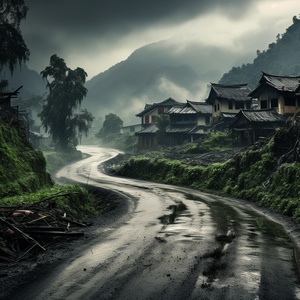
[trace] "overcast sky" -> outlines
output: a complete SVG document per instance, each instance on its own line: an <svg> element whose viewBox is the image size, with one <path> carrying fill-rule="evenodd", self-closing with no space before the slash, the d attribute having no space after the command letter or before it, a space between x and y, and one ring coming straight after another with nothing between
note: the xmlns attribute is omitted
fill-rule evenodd
<svg viewBox="0 0 300 300"><path fill-rule="evenodd" d="M88 79L106 70L115 64L125 59L135 50L147 44L171 38L179 41L180 47L184 47L185 43L194 42L232 48L251 53L255 56L256 50L266 50L269 44L276 41L276 35L284 33L287 27L291 26L293 16L299 17L300 9L300 0L154 0L57 0L24 0L29 9L26 20L22 22L21 27L23 37L31 53L28 67L39 72L49 65L50 56L56 54L65 60L68 66L72 68L81 67L88 73Z"/></svg>

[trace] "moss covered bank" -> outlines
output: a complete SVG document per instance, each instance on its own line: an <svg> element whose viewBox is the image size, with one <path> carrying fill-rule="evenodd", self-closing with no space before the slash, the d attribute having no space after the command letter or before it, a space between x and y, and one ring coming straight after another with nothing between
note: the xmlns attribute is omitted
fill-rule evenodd
<svg viewBox="0 0 300 300"><path fill-rule="evenodd" d="M240 198L254 202L260 206L267 207L275 211L291 217L298 222L300 221L300 163L295 159L291 161L284 153L289 148L283 140L288 136L278 131L274 137L270 139L268 143L261 147L253 147L249 150L241 152L233 158L223 163L215 163L208 166L191 166L184 163L183 161L160 158L134 157L122 164L116 171L117 175L143 179L175 185L184 186L229 196Z"/></svg>

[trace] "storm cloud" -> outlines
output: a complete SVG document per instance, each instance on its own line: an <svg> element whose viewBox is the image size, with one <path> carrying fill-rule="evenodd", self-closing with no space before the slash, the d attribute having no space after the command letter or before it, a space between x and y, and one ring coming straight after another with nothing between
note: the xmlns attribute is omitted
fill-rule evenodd
<svg viewBox="0 0 300 300"><path fill-rule="evenodd" d="M130 0L126 1L122 0L56 0L46 1L24 0L29 9L27 19L22 22L21 28L24 39L31 52L29 66L39 72L47 66L51 55L56 54L65 59L70 67L83 67L91 77L107 69L114 64L127 58L134 50L147 44L166 39L176 36L184 45L184 41L188 36L199 35L206 41L213 40L220 45L240 47L238 38L244 39L244 43L250 43L246 36L252 32L251 43L254 37L261 41L265 38L268 42L270 37L263 36L265 28L261 25L262 13L266 14L265 20L267 25L272 16L274 16L272 29L283 28L287 25L286 14L280 5L294 10L297 0L205 0L154 0L150 1ZM268 9L268 5L274 7L278 5L277 10ZM238 31L244 28L245 32L244 36ZM281 18L276 17L280 10ZM228 45L229 39L234 45ZM277 23L284 20L281 25ZM291 14L289 20L293 19Z"/></svg>

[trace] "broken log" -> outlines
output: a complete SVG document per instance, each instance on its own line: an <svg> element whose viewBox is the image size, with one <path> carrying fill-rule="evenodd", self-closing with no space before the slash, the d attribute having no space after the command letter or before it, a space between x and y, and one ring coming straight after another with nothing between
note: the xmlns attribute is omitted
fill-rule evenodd
<svg viewBox="0 0 300 300"><path fill-rule="evenodd" d="M7 226L7 227L15 232L17 232L22 236L28 241L36 245L41 249L44 251L46 250L40 243L28 235L18 228L12 224L11 224L5 220L5 219L1 217L0 219L0 223L1 223Z"/></svg>

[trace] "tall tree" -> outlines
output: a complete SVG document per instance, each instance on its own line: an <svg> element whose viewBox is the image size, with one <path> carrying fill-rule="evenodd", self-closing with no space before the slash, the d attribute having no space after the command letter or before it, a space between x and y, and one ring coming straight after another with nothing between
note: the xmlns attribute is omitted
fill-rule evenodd
<svg viewBox="0 0 300 300"><path fill-rule="evenodd" d="M120 133L121 127L123 126L123 122L121 118L115 114L111 113L109 113L109 114L105 116L105 119L103 123L102 127L98 133L97 132L96 137L100 138L104 140L110 137L111 134L116 134Z"/></svg>
<svg viewBox="0 0 300 300"><path fill-rule="evenodd" d="M1 0L0 3L0 71L7 65L12 74L17 64L21 65L29 59L30 52L25 43L22 36L20 29L20 24L22 20L26 18L27 12L28 9L23 0ZM7 86L7 82L5 80L1 80L0 85L0 90Z"/></svg>
<svg viewBox="0 0 300 300"><path fill-rule="evenodd" d="M87 74L82 68L77 68L73 70L68 68L64 60L56 55L52 55L50 59L50 65L45 68L45 70L41 72L42 77L47 81L47 87L49 91L46 101L39 116L46 131L50 133L57 150L65 150L69 147L74 145L74 143L76 132L79 134L84 133L86 134L91 126L93 119L92 115L85 110L81 110L80 114L75 112L80 106L84 97L86 96L87 90L84 86Z"/></svg>

